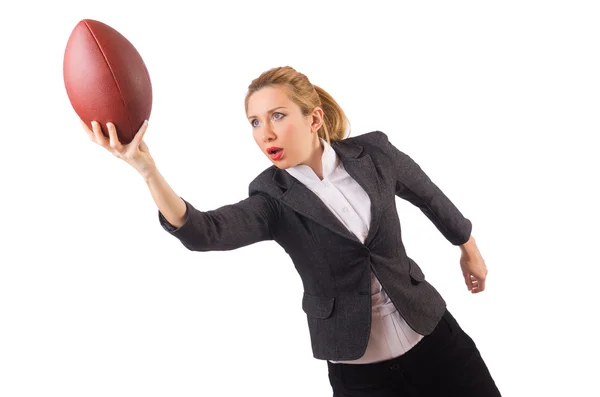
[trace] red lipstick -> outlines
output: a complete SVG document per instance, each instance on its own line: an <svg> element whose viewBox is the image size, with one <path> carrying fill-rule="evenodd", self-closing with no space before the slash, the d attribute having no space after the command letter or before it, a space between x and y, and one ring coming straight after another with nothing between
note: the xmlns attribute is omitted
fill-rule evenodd
<svg viewBox="0 0 600 397"><path fill-rule="evenodd" d="M271 157L272 160L276 161L281 159L283 155L283 149L278 147L270 147L266 149L267 154Z"/></svg>

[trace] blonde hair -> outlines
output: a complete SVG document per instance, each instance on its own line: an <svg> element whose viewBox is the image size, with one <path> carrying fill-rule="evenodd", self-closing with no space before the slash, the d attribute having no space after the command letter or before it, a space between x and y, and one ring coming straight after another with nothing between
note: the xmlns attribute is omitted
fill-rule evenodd
<svg viewBox="0 0 600 397"><path fill-rule="evenodd" d="M344 139L348 126L348 121L342 109L329 93L317 86L310 83L309 79L303 74L288 66L273 68L264 72L249 85L245 100L245 108L247 113L249 99L251 95L262 88L279 85L287 88L290 99L299 106L303 115L306 116L317 107L323 108L324 118L323 123L318 131L319 137L325 140L329 143L335 141Z"/></svg>

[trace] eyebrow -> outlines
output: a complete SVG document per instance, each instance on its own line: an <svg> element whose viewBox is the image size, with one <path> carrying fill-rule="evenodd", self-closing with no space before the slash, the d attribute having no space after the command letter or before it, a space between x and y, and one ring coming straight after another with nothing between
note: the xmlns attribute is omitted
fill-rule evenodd
<svg viewBox="0 0 600 397"><path fill-rule="evenodd" d="M287 107L283 106L279 106L277 107L276 107L272 109L271 109L266 113L271 113L276 110L278 109L285 108ZM249 118L248 119L254 118L257 116L252 115L247 117Z"/></svg>

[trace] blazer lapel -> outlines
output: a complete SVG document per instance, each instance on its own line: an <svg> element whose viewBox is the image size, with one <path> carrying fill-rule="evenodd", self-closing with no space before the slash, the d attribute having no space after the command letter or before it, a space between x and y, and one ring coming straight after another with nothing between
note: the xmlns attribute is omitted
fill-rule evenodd
<svg viewBox="0 0 600 397"><path fill-rule="evenodd" d="M295 211L339 234L344 237L358 241L358 238L342 223L338 219L316 194L309 189L290 175L288 177L294 180L289 188L280 198L283 202L291 207Z"/></svg>
<svg viewBox="0 0 600 397"><path fill-rule="evenodd" d="M316 194L283 170L278 169L273 176L275 182L285 190L279 198L282 202L289 206L295 211L324 226L342 236L357 241L361 241L342 223L338 219ZM349 175L364 189L371 201L371 220L369 228L369 233L364 244L370 243L376 230L379 218L380 206L381 199L379 185L379 177L369 154L358 157L363 152L363 147L347 140L332 142L331 146L335 150Z"/></svg>
<svg viewBox="0 0 600 397"><path fill-rule="evenodd" d="M376 233L381 211L381 198L380 179L372 160L371 156L367 153L359 157L363 150L363 147L346 140L332 142L332 146L341 159L345 169L348 173L365 191L369 197L371 202L371 218L368 235L365 241L365 245L368 245Z"/></svg>

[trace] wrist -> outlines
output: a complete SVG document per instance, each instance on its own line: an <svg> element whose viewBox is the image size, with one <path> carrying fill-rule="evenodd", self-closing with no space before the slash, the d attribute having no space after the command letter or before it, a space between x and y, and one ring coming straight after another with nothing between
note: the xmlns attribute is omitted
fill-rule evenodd
<svg viewBox="0 0 600 397"><path fill-rule="evenodd" d="M139 172L142 177L146 183L149 183L156 178L159 174L159 172L156 166L155 166L146 170L140 171Z"/></svg>
<svg viewBox="0 0 600 397"><path fill-rule="evenodd" d="M459 246L462 252L467 254L472 253L477 251L477 246L474 237L471 235L467 241Z"/></svg>
<svg viewBox="0 0 600 397"><path fill-rule="evenodd" d="M474 243L474 239L473 235L470 235L467 241L466 241L462 244L460 246L461 248L467 245L472 244Z"/></svg>

